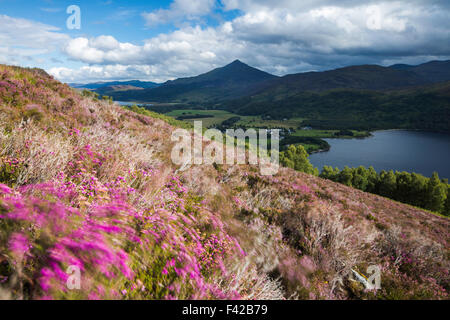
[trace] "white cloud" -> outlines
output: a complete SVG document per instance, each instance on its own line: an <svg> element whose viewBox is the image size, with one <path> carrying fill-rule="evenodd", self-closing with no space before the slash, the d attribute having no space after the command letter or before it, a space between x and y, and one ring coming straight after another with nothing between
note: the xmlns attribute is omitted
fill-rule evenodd
<svg viewBox="0 0 450 320"><path fill-rule="evenodd" d="M59 79L63 79L67 82L88 81L98 81L108 79L117 79L117 80L133 78L137 79L146 78L151 76L153 67L141 65L128 66L120 65L110 65L106 66L84 66L76 70L64 67L50 68L49 73Z"/></svg>
<svg viewBox="0 0 450 320"><path fill-rule="evenodd" d="M92 42L92 46L97 48L101 50L113 50L119 47L119 43L114 37L110 36L99 36L99 37L92 39L91 44Z"/></svg>
<svg viewBox="0 0 450 320"><path fill-rule="evenodd" d="M433 58L449 59L450 55L450 33L449 8L442 2L432 0L425 2L417 0L408 5L403 1L367 1L345 0L340 2L324 0L315 1L279 0L222 0L225 10L241 9L241 15L216 27L185 26L174 32L159 35L146 40L140 45L120 42L108 35L90 39L80 38L71 40L65 48L67 55L73 59L90 65L77 70L61 69L52 71L60 79L116 79L135 78L159 81L198 74L228 63L237 58L266 71L281 74L330 68L354 64L373 63L388 63L392 61L415 61L420 62ZM169 8L156 11L147 22L162 23L179 19L195 19L213 10L214 1L187 1L175 0Z"/></svg>
<svg viewBox="0 0 450 320"><path fill-rule="evenodd" d="M65 52L70 56L79 60L83 62L92 63L98 63L102 62L103 58L104 52L98 49L89 46L89 40L85 38L77 38L70 41L66 47Z"/></svg>
<svg viewBox="0 0 450 320"><path fill-rule="evenodd" d="M66 34L60 33L58 28L44 24L24 19L10 17L5 15L0 15L0 62L10 64L20 64L31 60L37 55L45 54L57 49L70 38Z"/></svg>
<svg viewBox="0 0 450 320"><path fill-rule="evenodd" d="M89 39L81 37L70 40L63 50L67 55L73 59L90 64L119 63L143 63L142 47L134 45L130 43L121 43L111 36L100 36L98 37Z"/></svg>
<svg viewBox="0 0 450 320"><path fill-rule="evenodd" d="M384 3L377 5L350 7L350 8L331 6L322 7L308 11L293 12L284 8L280 9L261 9L257 11L247 13L233 21L233 30L237 37L254 42L261 42L265 43L285 41L292 41L297 43L297 47L302 49L327 48L331 51L360 49L373 50L394 50L403 49L430 44L438 38L444 40L449 38L450 30L450 22L445 20L449 12L443 12L436 8L418 8L410 9L399 3ZM445 51L449 49L448 45L443 44ZM441 19L442 24L435 23Z"/></svg>
<svg viewBox="0 0 450 320"><path fill-rule="evenodd" d="M303 10L303 12L322 7L331 6L338 6L344 8L349 8L362 5L366 5L388 3L403 3L404 7L413 6L431 6L450 7L448 0L407 0L409 1L401 0L338 0L340 1L332 0L276 0L278 1L270 0L221 0L225 10L240 10L246 12L252 12L264 9L276 9L285 8L285 9L298 12Z"/></svg>
<svg viewBox="0 0 450 320"><path fill-rule="evenodd" d="M64 50L72 59L91 64L76 70L64 68L54 68L49 71L58 78L69 82L87 79L91 80L136 78L161 82L183 76L189 76L207 71L212 67L217 67L229 62L236 56L244 53L245 46L229 38L220 30L212 28L189 27L169 34L162 34L157 37L147 40L140 46L118 42L112 37L105 41L106 37L89 39L85 38L79 38L71 40Z"/></svg>
<svg viewBox="0 0 450 320"><path fill-rule="evenodd" d="M171 23L178 22L182 20L196 20L212 12L215 6L216 0L174 0L171 4L169 9L161 9L148 13L147 12L143 14L148 26L154 26L160 24L166 24Z"/></svg>

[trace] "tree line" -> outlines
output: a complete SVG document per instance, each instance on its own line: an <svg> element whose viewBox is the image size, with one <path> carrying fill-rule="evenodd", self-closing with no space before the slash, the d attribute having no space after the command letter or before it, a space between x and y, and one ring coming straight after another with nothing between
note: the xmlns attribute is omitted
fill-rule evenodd
<svg viewBox="0 0 450 320"><path fill-rule="evenodd" d="M379 195L404 203L442 214L446 216L450 216L450 186L447 179L440 179L438 173L434 172L430 178L424 176L416 173L387 171L384 170L378 173L373 167L366 168L362 166L355 168L350 168L346 166L343 170L335 169L329 166L325 166L320 174L318 169L313 167L308 158L309 156L303 146L299 145L290 145L288 149L280 153L280 161L282 165L303 172L311 174L367 192Z"/></svg>
<svg viewBox="0 0 450 320"><path fill-rule="evenodd" d="M440 180L438 173L434 172L431 178L416 173L387 171L383 170L378 174L373 167L366 168L362 166L355 168L345 167L343 170L335 169L326 165L319 176L363 191L379 195L404 203L450 216L450 186L447 179Z"/></svg>

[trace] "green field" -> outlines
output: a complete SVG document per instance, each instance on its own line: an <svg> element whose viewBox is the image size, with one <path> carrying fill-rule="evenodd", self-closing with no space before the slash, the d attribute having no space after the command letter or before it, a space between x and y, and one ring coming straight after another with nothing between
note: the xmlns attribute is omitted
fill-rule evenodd
<svg viewBox="0 0 450 320"><path fill-rule="evenodd" d="M188 122L201 121L203 122L203 127L207 128L212 127L216 125L220 125L224 121L236 116L238 116L234 114L226 111L218 110L184 110L175 110L165 114L165 115L176 118L187 115L210 115L214 117L208 118L203 118L183 120Z"/></svg>
<svg viewBox="0 0 450 320"><path fill-rule="evenodd" d="M292 134L293 136L304 137L325 138L337 138L336 133L340 132L338 131L340 130L317 130L313 129L315 130L296 130L296 132ZM364 131L350 130L353 132L353 136L339 136L339 138L362 138L367 137L370 135L368 132Z"/></svg>
<svg viewBox="0 0 450 320"><path fill-rule="evenodd" d="M263 128L274 129L278 128L293 129L297 130L301 125L304 119L300 118L294 118L286 120L272 120L264 119L260 116L238 116L241 117L241 121L237 122L237 126L240 126L248 128Z"/></svg>
<svg viewBox="0 0 450 320"><path fill-rule="evenodd" d="M288 129L294 130L291 136L293 137L310 138L322 139L327 138L337 138L336 134L340 130L318 130L314 129L310 130L305 130L301 129L304 118L295 118L284 120L278 120L264 119L260 116L243 116L222 110L185 109L178 109L164 114L166 115L175 118L186 116L193 116L198 115L203 117L189 119L183 120L192 123L195 121L202 121L204 129L219 126L225 121L234 117L239 117L241 120L235 123L234 126L245 129L247 128ZM306 143L298 143L304 146L309 153L315 152L323 148L318 144L310 141ZM352 130L354 136L339 136L339 138L360 138L370 136L369 132Z"/></svg>
<svg viewBox="0 0 450 320"><path fill-rule="evenodd" d="M263 120L261 116L241 116L227 111L219 110L210 110L188 109L182 109L178 110L174 110L164 114L176 118L181 116L192 115L211 115L211 118L207 118L189 119L184 121L203 121L203 127L209 127L219 125L224 121L234 117L239 117L242 119L236 123L236 127L249 128L270 128L274 129L279 128L284 128L288 129L292 128L297 129L301 124L304 119L299 118L295 118L287 120Z"/></svg>

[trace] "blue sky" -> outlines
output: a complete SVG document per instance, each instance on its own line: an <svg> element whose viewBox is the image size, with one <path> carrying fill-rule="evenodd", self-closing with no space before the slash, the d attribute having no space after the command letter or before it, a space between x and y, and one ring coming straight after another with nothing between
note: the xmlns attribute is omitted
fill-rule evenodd
<svg viewBox="0 0 450 320"><path fill-rule="evenodd" d="M68 35L73 38L80 37L97 37L103 35L113 35L119 42L129 42L137 45L141 43L143 39L150 38L162 33L167 33L176 30L177 27L173 24L167 24L147 26L142 13L149 12L170 7L170 1L156 0L158 1L126 0L95 0L73 1L47 0L30 1L28 0L0 0L0 14L23 18L32 21L41 22L59 29L59 31ZM70 15L66 13L66 9L71 5L78 5L81 10L81 20L82 26L81 30L69 30L66 26L66 21ZM81 65L75 61L68 59L62 55L57 54L52 56L64 61L65 66L70 66L75 67ZM40 67L49 68L60 65L59 63L53 63L48 59ZM215 23L207 20L202 25ZM33 62L29 60L28 65L33 67Z"/></svg>
<svg viewBox="0 0 450 320"><path fill-rule="evenodd" d="M44 23L60 28L73 36L89 35L90 36L97 36L105 34L112 34L120 41L139 41L146 37L151 37L156 35L160 32L166 32L174 28L168 25L149 28L144 25L144 20L140 13L169 7L170 2L166 1L110 0L88 0L80 1L40 0L36 1L22 0L0 0L0 13L14 17L19 17ZM81 8L82 16L82 30L77 30L73 31L66 29L66 21L69 15L65 11L71 5L77 5Z"/></svg>
<svg viewBox="0 0 450 320"><path fill-rule="evenodd" d="M173 0L169 1L105 0L75 1L37 0L0 0L0 63L43 68L61 80L68 82L138 79L160 82L184 76L195 75L238 59L266 71L281 75L290 73L329 69L355 64L368 64L419 63L435 59L450 59L450 0L404 0L392 1L370 0L304 0ZM66 27L67 9L72 4L81 8L81 30L70 30Z"/></svg>

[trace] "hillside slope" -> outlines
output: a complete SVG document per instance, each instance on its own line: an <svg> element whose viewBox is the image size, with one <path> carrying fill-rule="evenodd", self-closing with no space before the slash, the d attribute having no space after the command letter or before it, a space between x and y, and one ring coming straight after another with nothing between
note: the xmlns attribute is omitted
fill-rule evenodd
<svg viewBox="0 0 450 320"><path fill-rule="evenodd" d="M195 166L181 173L170 161L172 127L163 121L126 110L116 105L83 97L71 88L56 81L40 70L0 66L0 299L226 299L448 299L449 282L449 220L418 209L288 169L283 169L274 177L260 177L258 168L247 166ZM361 282L355 280L355 274L366 274L367 267L373 265L381 267L381 290L366 290ZM80 290L69 290L66 285L68 266L79 267L82 278Z"/></svg>

